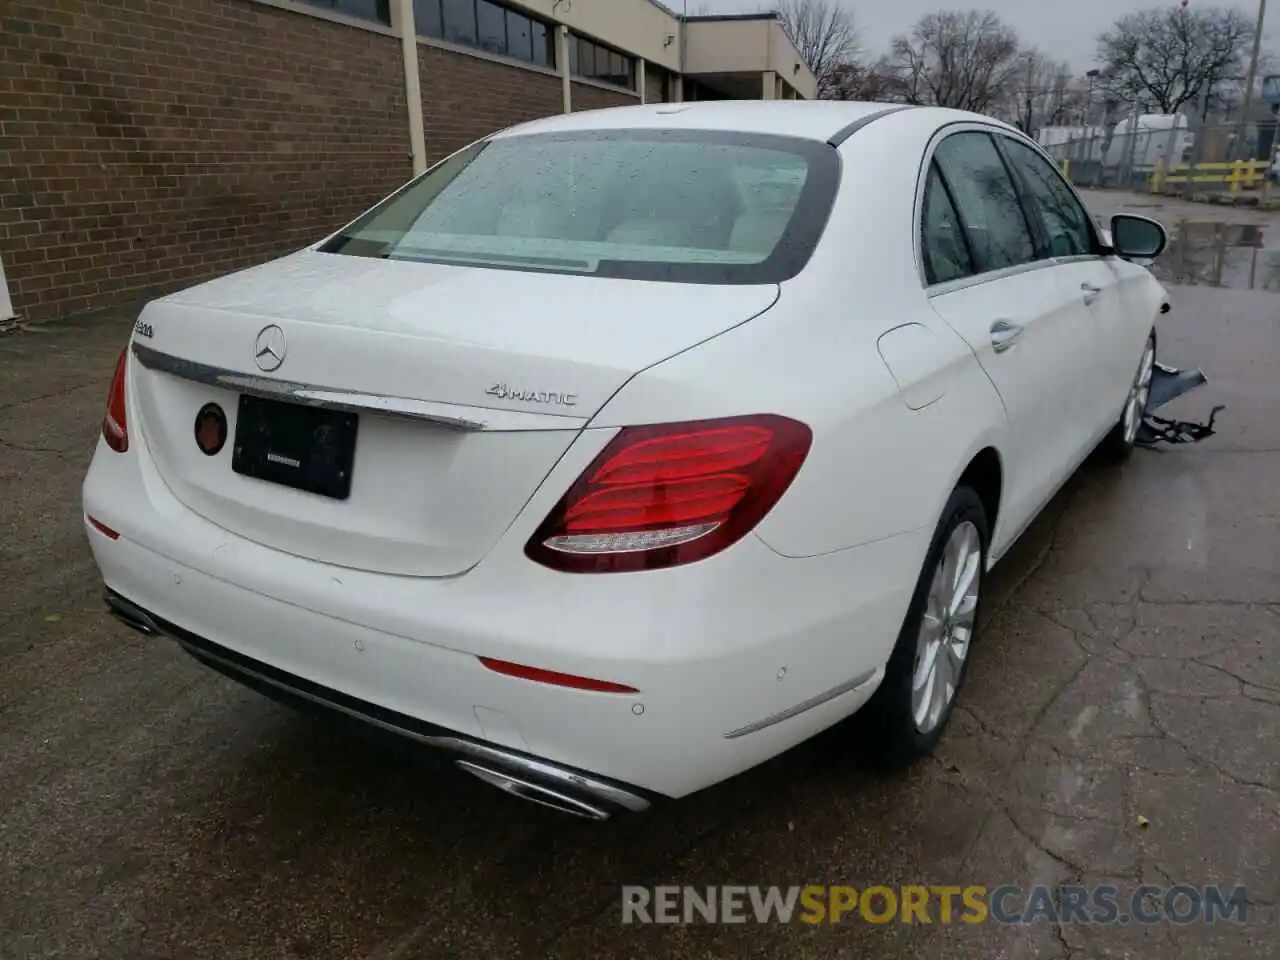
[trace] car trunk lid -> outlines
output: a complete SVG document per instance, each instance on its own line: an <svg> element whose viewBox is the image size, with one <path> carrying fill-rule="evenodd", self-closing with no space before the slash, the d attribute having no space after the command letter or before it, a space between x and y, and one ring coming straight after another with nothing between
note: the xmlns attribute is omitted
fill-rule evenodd
<svg viewBox="0 0 1280 960"><path fill-rule="evenodd" d="M588 420L633 374L767 310L778 297L777 285L709 286L569 276L382 260L305 251L150 303L136 327L130 389L143 440L162 478L183 504L228 531L294 555L356 568L402 575L445 576L465 572L492 548ZM303 457L291 452L280 416L298 414L298 404L356 414L357 424L346 498L286 486ZM226 447L207 455L196 442L197 418L214 403L228 421ZM244 395L268 398L271 437L236 435L246 408ZM256 477L239 472L238 445L260 453ZM287 430L327 438L339 427L312 423Z"/></svg>

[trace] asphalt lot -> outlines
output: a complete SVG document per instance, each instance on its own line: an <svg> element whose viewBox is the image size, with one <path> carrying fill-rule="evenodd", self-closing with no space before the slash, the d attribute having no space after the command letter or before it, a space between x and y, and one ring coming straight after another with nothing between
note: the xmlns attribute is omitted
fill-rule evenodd
<svg viewBox="0 0 1280 960"><path fill-rule="evenodd" d="M440 759L390 753L268 702L197 666L168 643L128 632L104 615L77 503L115 357L132 317L51 326L0 337L0 869L0 957L382 960L459 957L700 957L1196 958L1280 956L1280 299L1264 292L1180 288L1160 329L1163 360L1204 366L1212 382L1178 403L1192 416L1225 402L1220 434L1199 445L1140 452L1120 471L1087 464L997 571L961 708L936 758L890 778L858 768L843 749L842 730L707 792L631 819L591 825L520 803L454 772ZM621 884L1051 885L1108 881L1127 891L1141 884L1243 884L1248 892L1247 923L1103 926L908 924L622 926Z"/></svg>

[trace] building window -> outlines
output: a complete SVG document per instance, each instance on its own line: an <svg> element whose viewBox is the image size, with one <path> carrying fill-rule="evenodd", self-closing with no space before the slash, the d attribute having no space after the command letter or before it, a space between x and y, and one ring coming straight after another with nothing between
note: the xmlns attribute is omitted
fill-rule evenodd
<svg viewBox="0 0 1280 960"><path fill-rule="evenodd" d="M508 9L505 13L506 25L506 40L508 51L508 55L521 60L533 61L533 47L532 32L533 22L529 17Z"/></svg>
<svg viewBox="0 0 1280 960"><path fill-rule="evenodd" d="M476 0L442 0L444 39L456 43L471 46L478 46Z"/></svg>
<svg viewBox="0 0 1280 960"><path fill-rule="evenodd" d="M413 6L416 32L421 35L438 39L443 36L443 26L441 0L414 0Z"/></svg>
<svg viewBox="0 0 1280 960"><path fill-rule="evenodd" d="M569 42L571 73L584 78L634 90L636 85L636 63L635 58L603 46L593 41L574 35Z"/></svg>
<svg viewBox="0 0 1280 960"><path fill-rule="evenodd" d="M492 54L504 56L550 68L555 66L554 31L549 25L508 6L500 0L413 0L417 33L422 35L480 49Z"/></svg>
<svg viewBox="0 0 1280 960"><path fill-rule="evenodd" d="M507 55L508 46L507 42L505 10L488 0L476 0L478 27L478 46L487 52L503 56Z"/></svg>
<svg viewBox="0 0 1280 960"><path fill-rule="evenodd" d="M557 62L556 51L556 36L553 28L542 22L533 19L531 33L533 44L533 62L548 67L555 67Z"/></svg>
<svg viewBox="0 0 1280 960"><path fill-rule="evenodd" d="M390 0L301 0L306 4L341 14L390 26L391 22L390 7Z"/></svg>

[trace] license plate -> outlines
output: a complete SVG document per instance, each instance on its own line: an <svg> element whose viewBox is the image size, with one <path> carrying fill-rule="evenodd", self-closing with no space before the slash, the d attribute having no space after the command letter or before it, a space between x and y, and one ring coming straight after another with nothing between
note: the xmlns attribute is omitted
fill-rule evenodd
<svg viewBox="0 0 1280 960"><path fill-rule="evenodd" d="M240 395L231 469L238 474L344 501L350 494L358 421L357 414Z"/></svg>

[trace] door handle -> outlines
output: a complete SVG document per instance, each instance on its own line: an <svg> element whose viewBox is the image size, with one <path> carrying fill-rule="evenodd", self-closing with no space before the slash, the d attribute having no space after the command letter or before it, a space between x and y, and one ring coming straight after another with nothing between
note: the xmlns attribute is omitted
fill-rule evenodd
<svg viewBox="0 0 1280 960"><path fill-rule="evenodd" d="M1086 305L1091 305L1098 297L1102 291L1100 287L1087 283L1081 283L1081 290L1083 294L1083 298Z"/></svg>
<svg viewBox="0 0 1280 960"><path fill-rule="evenodd" d="M998 320L991 325L990 330L991 343L996 353L1002 353L1012 348L1025 332L1025 326L1005 320Z"/></svg>

